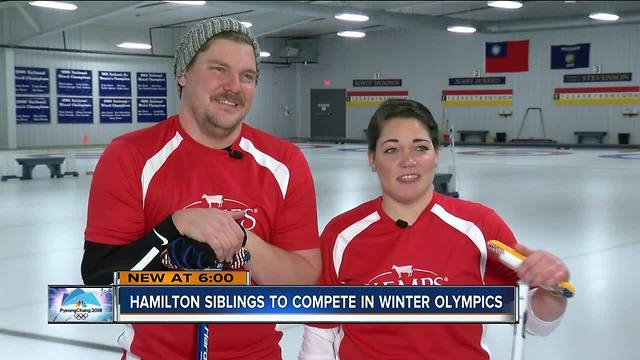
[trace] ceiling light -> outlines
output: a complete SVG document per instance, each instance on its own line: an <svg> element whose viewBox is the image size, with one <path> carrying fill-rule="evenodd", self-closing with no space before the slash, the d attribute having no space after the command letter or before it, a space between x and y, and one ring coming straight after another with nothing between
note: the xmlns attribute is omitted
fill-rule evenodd
<svg viewBox="0 0 640 360"><path fill-rule="evenodd" d="M619 16L615 14L605 13L593 13L589 15L589 18L596 20L607 21L617 21L619 18Z"/></svg>
<svg viewBox="0 0 640 360"><path fill-rule="evenodd" d="M166 2L179 4L188 5L199 5L197 6L205 5L206 1L164 1Z"/></svg>
<svg viewBox="0 0 640 360"><path fill-rule="evenodd" d="M250 22L248 22L244 21L246 22L241 22L244 26L248 28L252 27L252 23Z"/></svg>
<svg viewBox="0 0 640 360"><path fill-rule="evenodd" d="M269 57L272 55L269 52L265 51L260 51L260 55L258 56L263 57Z"/></svg>
<svg viewBox="0 0 640 360"><path fill-rule="evenodd" d="M447 26L447 31L458 33L472 33L476 32L476 28L468 26L449 26L448 28Z"/></svg>
<svg viewBox="0 0 640 360"><path fill-rule="evenodd" d="M151 45L143 43L125 42L119 44L116 46L123 48L131 49L146 50L151 49Z"/></svg>
<svg viewBox="0 0 640 360"><path fill-rule="evenodd" d="M348 21L362 22L370 20L369 19L369 17L365 15L348 13L341 13L334 16L334 17L339 20Z"/></svg>
<svg viewBox="0 0 640 360"><path fill-rule="evenodd" d="M61 10L67 10L69 11L78 9L76 8L78 7L74 4L62 2L52 1L33 1L29 3L29 4L33 6L42 7Z"/></svg>
<svg viewBox="0 0 640 360"><path fill-rule="evenodd" d="M516 1L489 1L486 5L493 7L507 9L517 9L523 6L522 2Z"/></svg>
<svg viewBox="0 0 640 360"><path fill-rule="evenodd" d="M359 38L366 36L367 35L363 32L357 31L340 31L342 32L338 32L337 35L342 37Z"/></svg>

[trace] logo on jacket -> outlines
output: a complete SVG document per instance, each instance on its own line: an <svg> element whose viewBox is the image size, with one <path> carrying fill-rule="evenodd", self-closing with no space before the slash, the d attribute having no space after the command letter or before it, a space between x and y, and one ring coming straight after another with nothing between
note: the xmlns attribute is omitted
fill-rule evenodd
<svg viewBox="0 0 640 360"><path fill-rule="evenodd" d="M225 198L222 194L211 195L205 194L202 195L201 199L186 206L183 208L216 208L221 210L234 211L245 211L245 216L239 223L247 230L252 230L256 225L256 219L254 215L258 212L258 208L251 208L246 204L240 201L229 198Z"/></svg>
<svg viewBox="0 0 640 360"><path fill-rule="evenodd" d="M390 271L379 274L368 281L367 285L398 285L425 286L442 285L448 281L448 278L440 275L432 271L415 268L412 264L404 265L394 265L391 266Z"/></svg>

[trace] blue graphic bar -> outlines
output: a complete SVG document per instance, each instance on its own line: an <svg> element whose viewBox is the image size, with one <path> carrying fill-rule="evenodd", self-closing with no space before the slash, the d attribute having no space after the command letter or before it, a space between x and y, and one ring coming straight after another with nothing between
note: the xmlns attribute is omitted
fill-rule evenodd
<svg viewBox="0 0 640 360"><path fill-rule="evenodd" d="M517 288L512 286L319 286L248 286L228 287L178 286L121 286L117 289L115 322L281 322L304 323L320 322L405 323L449 322L462 323L513 323L517 321Z"/></svg>

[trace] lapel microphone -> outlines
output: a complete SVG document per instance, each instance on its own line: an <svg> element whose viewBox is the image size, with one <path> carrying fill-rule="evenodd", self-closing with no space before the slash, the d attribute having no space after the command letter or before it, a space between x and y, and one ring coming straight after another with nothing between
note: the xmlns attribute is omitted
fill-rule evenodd
<svg viewBox="0 0 640 360"><path fill-rule="evenodd" d="M403 229L408 228L409 226L408 222L405 221L401 219L399 219L395 221L396 226L397 226Z"/></svg>
<svg viewBox="0 0 640 360"><path fill-rule="evenodd" d="M237 159L241 159L243 158L243 154L241 151L235 150L232 149L231 146L229 146L224 149L228 152L230 158Z"/></svg>

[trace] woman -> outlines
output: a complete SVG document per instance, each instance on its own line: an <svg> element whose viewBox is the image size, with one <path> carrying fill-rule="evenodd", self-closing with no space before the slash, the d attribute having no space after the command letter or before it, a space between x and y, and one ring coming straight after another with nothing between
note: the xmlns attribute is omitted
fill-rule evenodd
<svg viewBox="0 0 640 360"><path fill-rule="evenodd" d="M515 285L520 278L534 287L555 285L569 277L569 270L558 258L545 251L534 251L517 243L510 229L494 211L482 205L446 196L435 192L432 184L439 155L438 127L430 112L424 105L412 100L393 99L383 103L372 116L368 128L368 159L372 170L378 174L382 195L332 219L321 235L323 262L321 285ZM489 353L483 343L485 327L480 324L343 324L305 326L305 336L300 358L309 359L489 359ZM544 336L556 327L566 308L566 300L538 287L530 292L531 298L527 328L531 333ZM487 254L486 240L496 239L515 248L528 257L515 273Z"/></svg>

